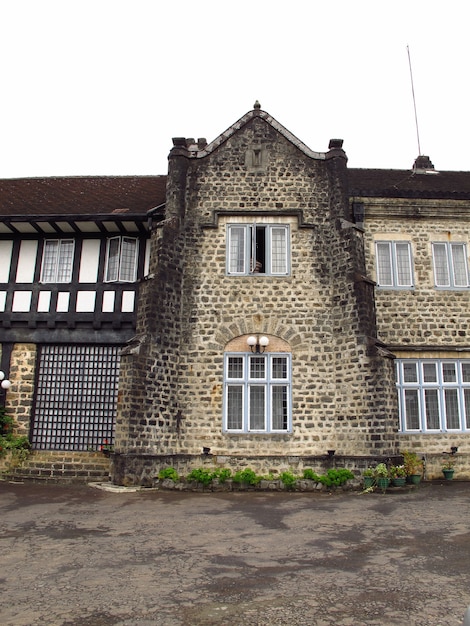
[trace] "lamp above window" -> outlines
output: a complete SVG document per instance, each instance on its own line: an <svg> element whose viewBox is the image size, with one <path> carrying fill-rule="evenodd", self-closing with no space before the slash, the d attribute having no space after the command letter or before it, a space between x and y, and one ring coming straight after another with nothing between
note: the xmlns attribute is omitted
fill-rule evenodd
<svg viewBox="0 0 470 626"><path fill-rule="evenodd" d="M251 352L258 353L263 353L269 344L269 338L265 336L257 337L259 336L249 336L247 339L247 344L250 348Z"/></svg>

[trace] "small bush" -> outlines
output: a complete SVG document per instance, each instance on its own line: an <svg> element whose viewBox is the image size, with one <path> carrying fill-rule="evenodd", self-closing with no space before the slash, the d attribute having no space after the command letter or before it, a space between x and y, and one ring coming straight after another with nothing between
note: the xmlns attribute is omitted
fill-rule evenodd
<svg viewBox="0 0 470 626"><path fill-rule="evenodd" d="M285 471L280 474L280 478L283 483L288 490L293 490L297 481L297 477L290 472L289 471Z"/></svg>
<svg viewBox="0 0 470 626"><path fill-rule="evenodd" d="M304 470L303 474L303 478L306 479L312 480L316 482L319 482L319 475L318 475L310 468L308 468Z"/></svg>
<svg viewBox="0 0 470 626"><path fill-rule="evenodd" d="M254 486L258 484L262 479L262 477L257 476L253 470L249 468L245 468L244 470L238 470L233 477L233 481L236 483L245 483Z"/></svg>
<svg viewBox="0 0 470 626"><path fill-rule="evenodd" d="M230 469L226 468L225 468L216 469L212 474L213 478L219 479L218 480L220 484L224 484L227 480L231 478L232 473Z"/></svg>
<svg viewBox="0 0 470 626"><path fill-rule="evenodd" d="M214 476L212 472L205 468L199 468L195 469L194 468L186 478L188 482L195 481L200 483L204 486L208 486L212 481Z"/></svg>
<svg viewBox="0 0 470 626"><path fill-rule="evenodd" d="M158 478L162 480L166 479L170 479L174 481L175 482L179 481L179 476L177 472L174 468L170 467L169 467L159 471Z"/></svg>

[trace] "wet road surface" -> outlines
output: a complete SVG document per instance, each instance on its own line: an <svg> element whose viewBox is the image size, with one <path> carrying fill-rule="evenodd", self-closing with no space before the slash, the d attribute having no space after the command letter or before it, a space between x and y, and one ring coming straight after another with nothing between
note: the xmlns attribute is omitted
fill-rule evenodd
<svg viewBox="0 0 470 626"><path fill-rule="evenodd" d="M470 483L429 483L413 491L398 494L320 493L200 493L148 491L110 493L93 487L0 483L0 625L5 626L233 626L362 626L460 626L470 598Z"/></svg>

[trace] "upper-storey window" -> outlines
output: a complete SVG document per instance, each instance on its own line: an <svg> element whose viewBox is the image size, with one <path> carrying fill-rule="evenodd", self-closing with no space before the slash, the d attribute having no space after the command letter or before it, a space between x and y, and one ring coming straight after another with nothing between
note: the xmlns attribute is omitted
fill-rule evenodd
<svg viewBox="0 0 470 626"><path fill-rule="evenodd" d="M138 243L137 239L128 237L111 237L107 242L105 282L114 282L118 281L133 282L136 280L137 270L137 259Z"/></svg>
<svg viewBox="0 0 470 626"><path fill-rule="evenodd" d="M72 273L74 249L74 240L70 239L64 239L62 240L56 239L54 240L46 240L44 244L41 272L41 282L46 283L67 283L71 281L72 277Z"/></svg>
<svg viewBox="0 0 470 626"><path fill-rule="evenodd" d="M437 287L462 288L468 286L468 273L466 247L464 243L438 242L432 244L434 268L435 284Z"/></svg>
<svg viewBox="0 0 470 626"><path fill-rule="evenodd" d="M376 242L376 249L377 282L379 287L409 288L413 286L413 274L412 267L411 246L409 242L397 241L390 241L386 242Z"/></svg>
<svg viewBox="0 0 470 626"><path fill-rule="evenodd" d="M228 432L243 432L272 433L287 432L291 430L291 393L290 354L263 354L227 353L225 359L224 430Z"/></svg>
<svg viewBox="0 0 470 626"><path fill-rule="evenodd" d="M285 275L289 274L289 226L273 224L234 224L228 226L227 237L227 273L231 275L248 275L252 274Z"/></svg>

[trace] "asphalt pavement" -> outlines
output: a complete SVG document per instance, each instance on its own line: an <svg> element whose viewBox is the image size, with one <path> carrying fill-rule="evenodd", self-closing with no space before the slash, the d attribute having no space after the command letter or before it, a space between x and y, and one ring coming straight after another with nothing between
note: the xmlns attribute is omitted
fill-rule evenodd
<svg viewBox="0 0 470 626"><path fill-rule="evenodd" d="M301 626L461 626L470 598L470 482L424 484L415 490L391 494L254 492L228 493L205 493L119 490L107 491L93 487L0 482L0 622L2 626Z"/></svg>

